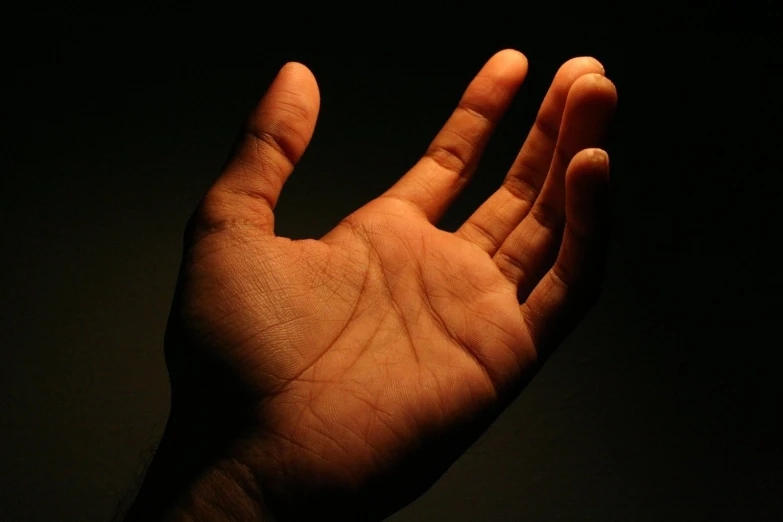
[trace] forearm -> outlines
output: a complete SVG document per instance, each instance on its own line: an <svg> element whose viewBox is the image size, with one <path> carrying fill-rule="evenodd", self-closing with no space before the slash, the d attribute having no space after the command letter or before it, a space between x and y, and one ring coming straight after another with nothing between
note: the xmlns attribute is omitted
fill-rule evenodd
<svg viewBox="0 0 783 522"><path fill-rule="evenodd" d="M157 451L134 502L125 517L124 522L249 521L275 522L264 506L262 496L251 471L237 460L225 457L216 457L214 441L202 439L191 430L186 430L175 421L169 420Z"/></svg>

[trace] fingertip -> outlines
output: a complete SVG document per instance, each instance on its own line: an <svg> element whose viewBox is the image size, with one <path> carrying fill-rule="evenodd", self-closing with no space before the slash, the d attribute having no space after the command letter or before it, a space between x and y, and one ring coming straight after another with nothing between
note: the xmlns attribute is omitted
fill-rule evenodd
<svg viewBox="0 0 783 522"><path fill-rule="evenodd" d="M313 74L307 66L299 62L294 61L290 61L285 63L278 72L276 79L282 79L299 83L304 82L315 84L317 87L317 83Z"/></svg>
<svg viewBox="0 0 783 522"><path fill-rule="evenodd" d="M573 85L583 76L592 74L600 76L604 74L604 66L594 58L587 56L571 58L561 66L555 76L552 83L552 95L556 98L558 104L565 104Z"/></svg>
<svg viewBox="0 0 783 522"><path fill-rule="evenodd" d="M527 73L528 67L528 60L524 54L514 49L505 49L496 53L490 58L485 66L485 70L494 76L507 78L513 82L521 81Z"/></svg>
<svg viewBox="0 0 783 522"><path fill-rule="evenodd" d="M605 185L609 178L609 156L603 149L597 148L587 148L577 153L573 158L570 164L566 175L568 183L574 187L577 191L588 190L593 190L601 186Z"/></svg>
<svg viewBox="0 0 783 522"><path fill-rule="evenodd" d="M599 168L608 170L609 166L609 157L608 153L604 150L599 148L589 148L580 152L586 157L587 161L591 162L595 166Z"/></svg>
<svg viewBox="0 0 783 522"><path fill-rule="evenodd" d="M596 58L592 56L583 56L581 57L576 57L575 61L585 68L598 69L602 75L605 75L606 70L604 65Z"/></svg>
<svg viewBox="0 0 783 522"><path fill-rule="evenodd" d="M311 70L305 65L299 62L293 61L289 61L281 67L272 83L268 93L278 90L291 94L296 94L297 104L301 106L307 111L314 113L308 115L308 118L313 117L317 114L320 108L320 92L318 84Z"/></svg>
<svg viewBox="0 0 783 522"><path fill-rule="evenodd" d="M510 63L514 63L518 65L522 65L527 66L528 62L527 57L521 52L515 49L509 48L498 51L493 57L504 61Z"/></svg>
<svg viewBox="0 0 783 522"><path fill-rule="evenodd" d="M607 217L607 213L609 206L609 156L604 150L597 148L589 148L581 151L575 155L570 164L566 174L566 220L571 230L578 235L584 237L589 234L595 233Z"/></svg>
<svg viewBox="0 0 783 522"><path fill-rule="evenodd" d="M570 59L561 66L556 74L556 78L569 85L585 74L605 74L605 68L596 58L589 56L583 56Z"/></svg>
<svg viewBox="0 0 783 522"><path fill-rule="evenodd" d="M574 83L572 88L579 86L587 86L599 89L605 91L610 91L612 92L616 90L614 83L608 78L602 74L593 72L591 73L587 73L579 77Z"/></svg>
<svg viewBox="0 0 783 522"><path fill-rule="evenodd" d="M613 82L602 74L596 73L589 73L581 76L574 81L569 91L569 99L573 96L580 97L589 97L592 99L599 99L611 104L615 104L617 100L617 91Z"/></svg>
<svg viewBox="0 0 783 522"><path fill-rule="evenodd" d="M289 61L284 64L279 70L278 74L286 72L296 73L299 72L310 72L309 68L301 62L293 61Z"/></svg>

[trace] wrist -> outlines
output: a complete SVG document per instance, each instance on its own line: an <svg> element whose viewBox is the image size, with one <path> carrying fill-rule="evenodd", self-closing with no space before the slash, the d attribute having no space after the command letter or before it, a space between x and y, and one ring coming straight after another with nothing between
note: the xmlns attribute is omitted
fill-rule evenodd
<svg viewBox="0 0 783 522"><path fill-rule="evenodd" d="M231 457L232 453L229 444L208 435L209 430L197 429L190 423L172 414L168 422L161 441L134 502L123 522L152 521L170 522L207 520L212 521L253 521L276 522L264 505L263 496L252 471L237 458Z"/></svg>

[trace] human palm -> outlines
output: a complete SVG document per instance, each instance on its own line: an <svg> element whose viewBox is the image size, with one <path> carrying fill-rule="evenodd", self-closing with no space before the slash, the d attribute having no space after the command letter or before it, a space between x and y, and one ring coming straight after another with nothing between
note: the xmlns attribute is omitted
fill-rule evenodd
<svg viewBox="0 0 783 522"><path fill-rule="evenodd" d="M281 520L318 516L343 520L386 516L423 492L467 448L523 386L596 294L605 242L605 194L609 171L605 153L596 149L615 102L615 90L596 61L582 57L564 64L544 101L536 123L504 183L454 234L437 228L437 221L473 174L483 146L526 75L526 59L512 50L495 55L469 86L459 106L419 163L388 191L350 215L320 240L292 240L275 236L273 210L282 185L310 140L318 110L318 89L308 69L291 63L282 70L248 123L247 130L226 170L207 194L190 223L187 248L168 331L167 355L172 377L173 410L182 402L202 412L200 420L239 427L220 458L243 462L268 509Z"/></svg>

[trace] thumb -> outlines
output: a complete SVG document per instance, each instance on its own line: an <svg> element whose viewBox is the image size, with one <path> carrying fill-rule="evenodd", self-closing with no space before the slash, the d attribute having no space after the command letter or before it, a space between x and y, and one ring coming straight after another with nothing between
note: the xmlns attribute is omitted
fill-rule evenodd
<svg viewBox="0 0 783 522"><path fill-rule="evenodd" d="M204 199L203 215L211 221L221 222L239 220L256 224L271 234L274 227L273 211L283 185L308 145L313 133L320 105L320 97L316 80L308 68L301 64L290 62L282 68L261 100L248 119L236 147L223 172Z"/></svg>

